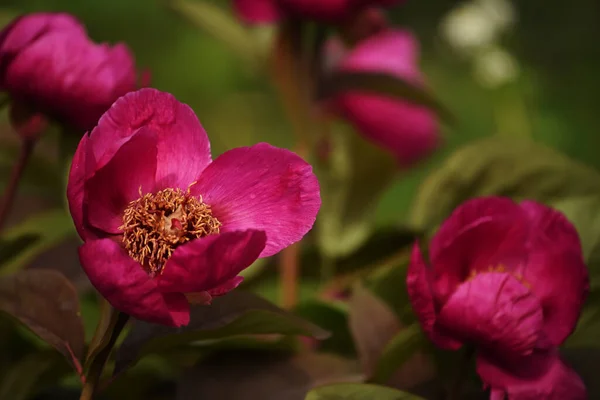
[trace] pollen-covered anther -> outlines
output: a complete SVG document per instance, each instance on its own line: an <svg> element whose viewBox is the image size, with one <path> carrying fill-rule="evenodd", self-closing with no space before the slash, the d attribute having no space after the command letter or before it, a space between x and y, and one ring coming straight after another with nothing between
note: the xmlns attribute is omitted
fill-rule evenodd
<svg viewBox="0 0 600 400"><path fill-rule="evenodd" d="M524 278L522 274L514 272L512 272L508 269L502 264L498 264L497 266L490 266L485 270L479 271L471 270L469 274L464 281L470 281L474 279L479 273L509 273L522 284L529 289L531 289L531 284Z"/></svg>
<svg viewBox="0 0 600 400"><path fill-rule="evenodd" d="M178 246L194 239L220 232L221 223L212 214L211 208L200 199L190 195L189 190L185 192L180 189L165 189L156 193L142 194L140 187L140 198L131 202L125 210L123 216L123 225L119 227L123 234L123 245L130 256L144 267L150 275L154 276L161 273L165 263L171 256Z"/></svg>

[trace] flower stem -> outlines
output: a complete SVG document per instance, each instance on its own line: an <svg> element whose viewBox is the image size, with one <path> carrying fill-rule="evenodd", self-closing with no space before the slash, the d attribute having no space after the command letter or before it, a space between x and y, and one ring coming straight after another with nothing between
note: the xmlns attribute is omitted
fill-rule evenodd
<svg viewBox="0 0 600 400"><path fill-rule="evenodd" d="M14 165L10 175L9 181L1 200L0 201L0 231L2 230L13 204L17 189L25 168L29 160L35 144L35 140L25 140L27 139L21 141L21 145L19 155Z"/></svg>
<svg viewBox="0 0 600 400"><path fill-rule="evenodd" d="M299 264L300 243L296 243L282 250L280 257L280 267L281 291L281 306L286 309L290 309L295 306L298 298Z"/></svg>
<svg viewBox="0 0 600 400"><path fill-rule="evenodd" d="M448 400L462 400L462 395L463 389L468 373L471 360L474 354L474 348L469 346L464 350L463 354L462 359L458 367L457 373L451 388L448 396Z"/></svg>
<svg viewBox="0 0 600 400"><path fill-rule="evenodd" d="M103 371L107 361L119 336L130 317L126 314L119 312L116 322L112 330L109 334L106 345L102 349L95 357L91 363L87 372L85 382L80 396L80 400L92 400L95 393Z"/></svg>

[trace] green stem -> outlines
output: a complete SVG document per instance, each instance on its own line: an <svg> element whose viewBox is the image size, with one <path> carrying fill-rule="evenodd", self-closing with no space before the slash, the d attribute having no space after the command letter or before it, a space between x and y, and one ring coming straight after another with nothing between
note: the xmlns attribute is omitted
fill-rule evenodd
<svg viewBox="0 0 600 400"><path fill-rule="evenodd" d="M100 351L91 363L86 375L86 379L81 392L80 400L92 400L95 393L103 371L107 361L119 336L126 324L129 318L128 314L119 313L116 324L110 334L110 337L103 349Z"/></svg>
<svg viewBox="0 0 600 400"><path fill-rule="evenodd" d="M35 140L25 140L27 139L21 141L21 145L20 152L11 172L10 178L2 198L0 201L0 231L1 231L5 223L15 198L18 186L26 166L29 160L35 144Z"/></svg>
<svg viewBox="0 0 600 400"><path fill-rule="evenodd" d="M474 354L474 347L468 347L464 350L462 360L458 367L457 373L450 391L448 396L448 400L461 400L464 386L468 373L471 360Z"/></svg>

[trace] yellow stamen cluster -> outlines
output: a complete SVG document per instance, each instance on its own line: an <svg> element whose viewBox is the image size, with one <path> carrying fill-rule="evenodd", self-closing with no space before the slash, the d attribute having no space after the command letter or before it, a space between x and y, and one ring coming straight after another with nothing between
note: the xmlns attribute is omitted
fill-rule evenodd
<svg viewBox="0 0 600 400"><path fill-rule="evenodd" d="M140 198L131 202L125 210L123 217L123 225L118 228L123 231L122 242L129 255L143 266L152 277L161 273L165 263L171 256L178 246L191 240L219 232L221 224L212 214L211 208L200 199L190 195L190 191L184 192L180 189L165 189L156 193L142 194L140 187Z"/></svg>
<svg viewBox="0 0 600 400"><path fill-rule="evenodd" d="M506 268L503 264L500 264L496 266L489 266L487 270L483 270L479 271L472 270L466 279L467 282L475 278L478 274L483 273L509 273L522 284L526 287L530 289L531 285L524 278L522 274L512 272Z"/></svg>

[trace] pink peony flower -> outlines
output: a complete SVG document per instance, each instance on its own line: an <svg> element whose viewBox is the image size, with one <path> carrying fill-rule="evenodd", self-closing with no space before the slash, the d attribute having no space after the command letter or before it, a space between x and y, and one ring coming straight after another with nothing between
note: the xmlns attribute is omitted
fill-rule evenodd
<svg viewBox="0 0 600 400"><path fill-rule="evenodd" d="M361 10L373 6L382 6L389 7L401 2L403 0L234 0L234 7L237 14L244 22L252 24L270 23L278 21L284 16L289 16L326 22L340 22L352 16Z"/></svg>
<svg viewBox="0 0 600 400"><path fill-rule="evenodd" d="M335 112L354 126L356 130L372 142L393 153L401 165L407 167L430 155L440 144L437 116L427 108L404 101L376 94L357 92L345 92L333 99L332 105ZM418 68L418 43L411 33L403 30L383 30L359 42L357 46L347 53L342 44L335 39L326 44L326 59L329 63L329 68L336 71L384 73L401 78L415 84L423 85L423 77Z"/></svg>
<svg viewBox="0 0 600 400"><path fill-rule="evenodd" d="M193 111L169 94L152 89L142 89L123 96L104 114L91 134L83 137L73 159L67 191L70 210L77 230L84 242L79 252L82 265L94 286L114 307L139 319L167 325L181 326L189 323L189 301L208 303L212 297L224 294L239 285L243 279L237 275L258 258L271 256L303 237L313 226L320 204L319 184L309 164L293 153L264 143L230 150L212 161L208 137Z"/></svg>
<svg viewBox="0 0 600 400"><path fill-rule="evenodd" d="M25 104L27 108L48 114L62 122L82 130L91 129L97 122L99 118L117 98L137 88L134 60L125 44L118 44L113 47L103 44L98 45L90 41L83 26L71 15L60 13L36 13L23 16L16 19L0 33L0 90L9 92L15 102Z"/></svg>
<svg viewBox="0 0 600 400"><path fill-rule="evenodd" d="M546 206L528 200L518 204L507 198L489 197L471 200L460 206L442 225L430 244L429 255L431 267L427 266L418 245L414 245L407 281L411 302L425 332L439 347L456 350L468 341L478 348L478 372L484 382L492 388L493 399L502 399L505 393L512 399L585 399L585 388L579 377L561 361L556 350L574 330L589 289L588 273L583 260L580 242L576 230L562 214Z"/></svg>

